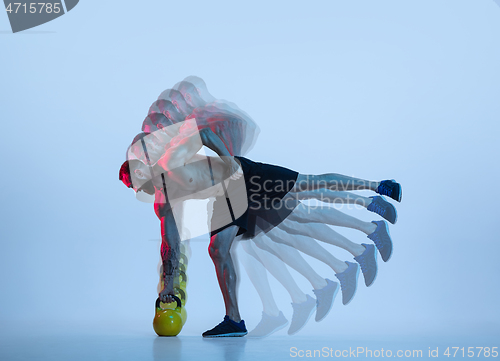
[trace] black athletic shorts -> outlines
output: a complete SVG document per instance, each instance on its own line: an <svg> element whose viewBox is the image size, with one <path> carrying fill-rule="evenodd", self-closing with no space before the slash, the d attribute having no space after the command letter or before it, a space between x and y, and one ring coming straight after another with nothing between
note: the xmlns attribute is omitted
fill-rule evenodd
<svg viewBox="0 0 500 361"><path fill-rule="evenodd" d="M224 187L225 195L216 198L213 204L213 212L211 218L211 237L229 226L235 225L239 227L237 235L243 235L243 239L251 238L262 232L267 232L279 224L290 214L300 201L288 194L295 184L299 173L283 167L252 161L246 158L235 156L235 158L241 165L244 176L237 180L230 180L228 186Z"/></svg>

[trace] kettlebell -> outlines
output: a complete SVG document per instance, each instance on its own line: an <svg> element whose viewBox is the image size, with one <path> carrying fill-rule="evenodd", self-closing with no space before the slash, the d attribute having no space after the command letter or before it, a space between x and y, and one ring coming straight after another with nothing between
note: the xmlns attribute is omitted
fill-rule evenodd
<svg viewBox="0 0 500 361"><path fill-rule="evenodd" d="M179 274L179 280L181 284L184 283L185 283L186 286L188 283L188 277L186 273L187 272L180 271Z"/></svg>
<svg viewBox="0 0 500 361"><path fill-rule="evenodd" d="M158 297L155 304L155 314L153 322L153 327L156 333L160 336L175 336L179 334L182 329L184 323L181 314L181 310L182 306L181 301L177 296L172 296L177 303L177 307L174 309L165 309L161 307L160 302L160 298Z"/></svg>
<svg viewBox="0 0 500 361"><path fill-rule="evenodd" d="M185 306L183 303L182 297L181 299L181 310L180 314L181 314L182 322L183 326L186 322L187 320L187 314ZM160 308L163 309L175 309L177 306L177 302L175 301L171 303L166 303L160 302ZM177 291L176 294L177 296L178 294L180 298L181 296Z"/></svg>
<svg viewBox="0 0 500 361"><path fill-rule="evenodd" d="M179 261L179 263L183 264L187 266L188 264L188 258L185 254L181 253Z"/></svg>
<svg viewBox="0 0 500 361"><path fill-rule="evenodd" d="M181 301L182 306L186 306L185 305L187 301L187 293L185 284L182 284L174 283L174 288L175 296L177 296ZM164 286L164 282L162 280L157 287L158 293L159 293L163 290Z"/></svg>
<svg viewBox="0 0 500 361"><path fill-rule="evenodd" d="M175 295L179 297L181 301L182 306L186 306L185 305L187 301L187 294L186 290L180 287L174 287Z"/></svg>

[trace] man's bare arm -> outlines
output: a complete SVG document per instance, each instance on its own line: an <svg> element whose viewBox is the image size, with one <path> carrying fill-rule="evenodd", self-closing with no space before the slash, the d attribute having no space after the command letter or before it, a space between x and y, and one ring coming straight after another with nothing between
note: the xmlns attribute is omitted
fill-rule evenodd
<svg viewBox="0 0 500 361"><path fill-rule="evenodd" d="M162 238L161 249L161 253L163 268L164 288L159 294L161 302L171 302L174 300L169 296L174 295L174 288L173 290L175 276L178 269L180 256L180 237L172 210L171 208L165 211L164 215L161 219L161 232Z"/></svg>
<svg viewBox="0 0 500 361"><path fill-rule="evenodd" d="M214 133L210 128L204 128L202 132L200 130L200 134L203 144L218 154L221 159L228 165L229 169L229 174L231 179L238 179L241 175L241 173L238 174L237 171L239 169L239 165L234 159L229 152L227 148L219 136Z"/></svg>
<svg viewBox="0 0 500 361"><path fill-rule="evenodd" d="M239 167L238 163L235 161L222 141L210 128L204 128L197 132L192 134L181 140L176 146L169 148L161 158L160 158L155 166L156 168L155 173L163 171L169 171L181 166L182 166L192 158L201 148L204 145L218 154L221 159L228 165L231 178L239 178L242 174L235 174Z"/></svg>

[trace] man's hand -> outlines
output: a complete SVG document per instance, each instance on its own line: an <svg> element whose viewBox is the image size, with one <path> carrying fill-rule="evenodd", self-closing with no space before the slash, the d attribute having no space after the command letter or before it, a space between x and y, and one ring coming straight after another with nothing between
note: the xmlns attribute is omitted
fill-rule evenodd
<svg viewBox="0 0 500 361"><path fill-rule="evenodd" d="M161 302L166 303L170 303L175 302L174 298L172 297L174 294L173 287L167 285L166 284L161 292L160 291L159 297Z"/></svg>

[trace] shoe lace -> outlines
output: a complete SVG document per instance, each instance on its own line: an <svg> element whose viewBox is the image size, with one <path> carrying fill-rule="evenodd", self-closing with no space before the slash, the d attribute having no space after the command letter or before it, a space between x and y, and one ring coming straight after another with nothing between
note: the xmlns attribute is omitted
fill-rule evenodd
<svg viewBox="0 0 500 361"><path fill-rule="evenodd" d="M377 228L376 231L369 235L368 238L370 238L375 244L377 248L377 249L381 250L384 248L384 244L380 237L380 235L377 231L379 226L377 224Z"/></svg>
<svg viewBox="0 0 500 361"><path fill-rule="evenodd" d="M359 259L358 258L358 262L360 266L363 273L365 273L369 268L367 263L365 259L363 258Z"/></svg>
<svg viewBox="0 0 500 361"><path fill-rule="evenodd" d="M374 233L376 234L371 235L371 237L370 237L372 240L376 245L379 250L382 250L384 248L384 244L380 238L378 234Z"/></svg>
<svg viewBox="0 0 500 361"><path fill-rule="evenodd" d="M371 210L378 214L382 216L385 215L386 209L386 208L381 206L378 204L374 202L373 201L370 205Z"/></svg>
<svg viewBox="0 0 500 361"><path fill-rule="evenodd" d="M391 196L393 191L392 187L385 183L383 183L379 185L380 190L380 194L387 195L387 196Z"/></svg>
<svg viewBox="0 0 500 361"><path fill-rule="evenodd" d="M317 290L313 290L313 291L316 296L316 300L318 305L320 305L322 302L322 295L324 294L324 290L323 289L319 289Z"/></svg>
<svg viewBox="0 0 500 361"><path fill-rule="evenodd" d="M226 324L227 322L227 321L225 318L223 321L218 324L215 328L217 328Z"/></svg>
<svg viewBox="0 0 500 361"><path fill-rule="evenodd" d="M341 282L340 281L341 290L349 290L347 289L351 288L351 283L349 279L345 275L341 275L339 279Z"/></svg>

